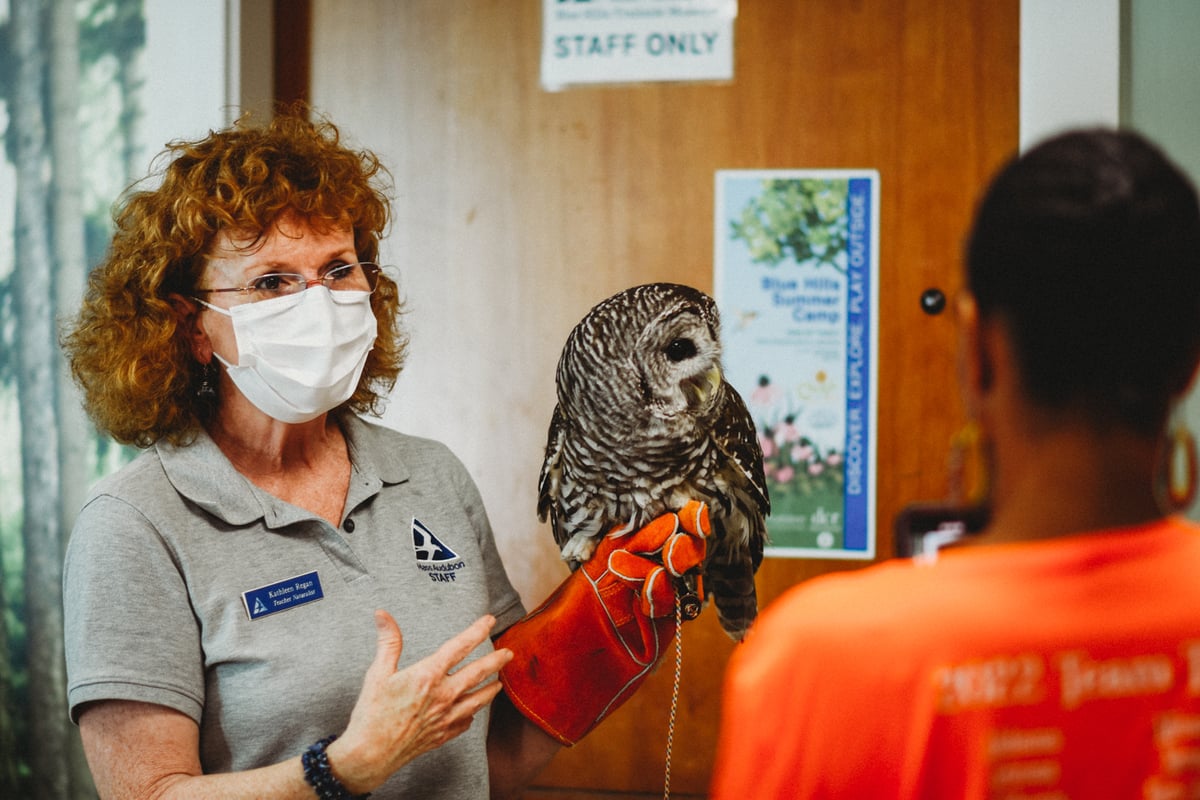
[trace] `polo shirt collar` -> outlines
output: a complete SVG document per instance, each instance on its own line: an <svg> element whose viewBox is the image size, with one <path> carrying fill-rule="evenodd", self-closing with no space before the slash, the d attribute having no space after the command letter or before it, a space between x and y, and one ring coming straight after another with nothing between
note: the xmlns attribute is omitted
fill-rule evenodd
<svg viewBox="0 0 1200 800"><path fill-rule="evenodd" d="M348 444L351 462L360 473L377 477L384 484L395 484L407 481L410 475L409 468L399 454L399 448L386 446L384 437L372 435L370 431L372 424L352 414L345 414L340 420L343 432Z"/></svg>
<svg viewBox="0 0 1200 800"><path fill-rule="evenodd" d="M262 518L270 528L296 521L282 507L292 508L256 487L235 469L205 430L201 429L192 443L180 447L160 440L155 447L166 475L178 493L208 513L232 525L245 525ZM351 485L346 505L347 513L378 492L381 485L400 483L408 479L409 469L394 448L384 447L380 438L369 434L369 424L350 413L341 418L342 429L346 438L352 467Z"/></svg>

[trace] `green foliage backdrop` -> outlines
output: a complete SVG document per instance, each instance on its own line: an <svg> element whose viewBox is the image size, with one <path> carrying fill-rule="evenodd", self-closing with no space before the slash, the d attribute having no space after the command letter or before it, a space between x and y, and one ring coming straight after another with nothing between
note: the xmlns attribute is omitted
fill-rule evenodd
<svg viewBox="0 0 1200 800"><path fill-rule="evenodd" d="M139 59L146 38L141 0L12 0L0 4L0 130L4 136L4 157L0 162L0 684L0 798L94 798L76 733L66 716L61 634L61 555L83 488L128 458L128 454L99 439L86 423L54 342L58 324L72 313L87 269L101 258L109 235L111 205L134 175L135 130L139 120ZM24 514L31 503L37 508L62 509L60 514ZM44 366L54 365L48 381Z"/></svg>
<svg viewBox="0 0 1200 800"><path fill-rule="evenodd" d="M742 211L740 219L731 221L733 237L745 241L753 261L773 266L788 258L799 263L810 262L829 266L840 272L845 271L835 258L846 250L846 229L844 221L848 187L847 182L815 179L772 179L763 181L763 191L751 200Z"/></svg>

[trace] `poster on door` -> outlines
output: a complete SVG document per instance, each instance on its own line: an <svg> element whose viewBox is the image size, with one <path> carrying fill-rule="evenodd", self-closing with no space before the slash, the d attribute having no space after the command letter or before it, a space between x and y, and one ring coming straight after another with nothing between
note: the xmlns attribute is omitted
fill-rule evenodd
<svg viewBox="0 0 1200 800"><path fill-rule="evenodd" d="M879 195L879 176L876 170L723 170L716 173L714 292L721 314L726 378L741 394L754 419L764 457L764 470L771 501L766 555L777 557L872 559L875 554Z"/></svg>

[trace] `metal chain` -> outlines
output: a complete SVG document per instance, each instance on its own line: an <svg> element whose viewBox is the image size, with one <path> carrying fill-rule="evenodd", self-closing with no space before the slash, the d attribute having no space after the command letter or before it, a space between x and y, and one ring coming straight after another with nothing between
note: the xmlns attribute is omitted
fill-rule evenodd
<svg viewBox="0 0 1200 800"><path fill-rule="evenodd" d="M682 609L681 594L677 588L675 599L675 622L676 626L675 645L675 669L667 738L665 765L664 794L664 800L669 800L670 796L671 766L673 743L681 681L683 652L682 641Z"/></svg>

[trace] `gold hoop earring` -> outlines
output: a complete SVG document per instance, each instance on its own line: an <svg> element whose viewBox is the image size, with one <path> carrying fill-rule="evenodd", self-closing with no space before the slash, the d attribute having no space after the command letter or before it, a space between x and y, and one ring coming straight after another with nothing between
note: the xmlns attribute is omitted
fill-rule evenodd
<svg viewBox="0 0 1200 800"><path fill-rule="evenodd" d="M952 437L949 464L950 486L950 495L953 500L968 505L977 505L983 503L990 494L991 472L989 450L987 436L979 422L971 419Z"/></svg>
<svg viewBox="0 0 1200 800"><path fill-rule="evenodd" d="M1156 487L1160 506L1166 513L1174 513L1183 511L1190 507L1196 498L1200 476L1198 465L1197 444L1194 436L1183 420L1176 418L1171 424L1163 451Z"/></svg>

